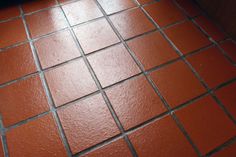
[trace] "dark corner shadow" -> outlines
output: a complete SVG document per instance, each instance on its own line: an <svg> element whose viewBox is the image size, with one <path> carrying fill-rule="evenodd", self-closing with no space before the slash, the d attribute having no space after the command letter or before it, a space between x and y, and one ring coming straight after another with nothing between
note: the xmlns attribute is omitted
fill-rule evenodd
<svg viewBox="0 0 236 157"><path fill-rule="evenodd" d="M29 1L36 1L34 0L0 0L0 9L6 8L12 6L18 5Z"/></svg>

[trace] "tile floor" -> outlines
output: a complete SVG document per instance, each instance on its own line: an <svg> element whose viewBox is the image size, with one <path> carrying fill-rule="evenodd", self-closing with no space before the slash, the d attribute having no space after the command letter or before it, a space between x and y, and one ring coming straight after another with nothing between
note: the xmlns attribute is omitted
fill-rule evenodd
<svg viewBox="0 0 236 157"><path fill-rule="evenodd" d="M223 32L221 28L207 17L203 11L191 0L36 0L27 3L0 9L0 152L0 157L131 157L236 157L236 101L235 97L236 89L236 43Z"/></svg>

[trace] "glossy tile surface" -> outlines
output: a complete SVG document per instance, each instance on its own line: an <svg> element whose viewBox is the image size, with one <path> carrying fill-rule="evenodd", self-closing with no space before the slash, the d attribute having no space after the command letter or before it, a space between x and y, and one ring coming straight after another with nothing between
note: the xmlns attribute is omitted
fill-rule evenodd
<svg viewBox="0 0 236 157"><path fill-rule="evenodd" d="M139 9L132 9L134 10L129 10L121 13L110 16L110 18L112 22L118 31L124 39L127 39L144 33L155 29L154 25L150 22L143 12ZM139 22L142 21L141 23Z"/></svg>
<svg viewBox="0 0 236 157"><path fill-rule="evenodd" d="M147 70L156 66L158 66L174 59L178 57L177 53L174 50L168 42L163 37L159 32L155 32L144 36L133 39L127 42L129 47L135 54L139 60L140 60L144 67Z"/></svg>
<svg viewBox="0 0 236 157"><path fill-rule="evenodd" d="M88 24L82 25L74 28L75 33L80 43L82 48L86 54L92 52L119 42L119 39L114 32L106 20L107 19L101 19L96 21L95 21Z"/></svg>
<svg viewBox="0 0 236 157"><path fill-rule="evenodd" d="M128 52L122 44L120 44L101 51L88 57L88 59L98 78L102 86L105 87L107 86L123 80L134 75L139 73L140 71L138 67Z"/></svg>
<svg viewBox="0 0 236 157"><path fill-rule="evenodd" d="M218 152L211 156L212 157L225 157L234 156L236 153L236 143L234 142L233 144L225 148L224 148Z"/></svg>
<svg viewBox="0 0 236 157"><path fill-rule="evenodd" d="M196 4L197 3L191 0L176 0L177 4L183 9L188 16L193 17L198 15L202 13L201 12L199 8Z"/></svg>
<svg viewBox="0 0 236 157"><path fill-rule="evenodd" d="M31 121L16 128L14 128L7 132L6 136L8 143L7 141L9 156L15 157L20 156L26 156L43 157L50 156L65 157L67 156L66 151L60 138L56 124L51 114L49 114L38 119Z"/></svg>
<svg viewBox="0 0 236 157"><path fill-rule="evenodd" d="M1 136L0 138L0 157L4 157L3 147L2 142Z"/></svg>
<svg viewBox="0 0 236 157"><path fill-rule="evenodd" d="M129 137L134 146L135 150L136 148L137 154L141 157L151 157L156 156L161 157L182 156L186 156L197 157L197 155L191 147L187 140L184 137L173 120L170 116L168 116L154 122L149 125L142 128L130 134Z"/></svg>
<svg viewBox="0 0 236 157"><path fill-rule="evenodd" d="M43 9L44 9L55 6L56 4L56 0L35 0L31 1L26 1L22 6L23 11L26 13L28 13L36 11Z"/></svg>
<svg viewBox="0 0 236 157"><path fill-rule="evenodd" d="M183 13L180 10L174 3L172 0L160 0L159 2L148 5L144 7L144 8L157 24L161 27L172 24L173 23L180 21L185 19L185 17Z"/></svg>
<svg viewBox="0 0 236 157"><path fill-rule="evenodd" d="M7 19L16 17L20 15L20 11L18 6L9 6L5 8L1 8L0 11L0 20L6 20Z"/></svg>
<svg viewBox="0 0 236 157"><path fill-rule="evenodd" d="M38 55L42 68L48 68L67 61L77 57L81 56L80 52L72 36L68 30L66 31L60 32L52 35L45 38L42 38L36 41L35 44L35 45Z"/></svg>
<svg viewBox="0 0 236 157"><path fill-rule="evenodd" d="M163 96L167 102L171 107L175 107L192 99L202 94L206 91L199 81L194 75L191 71L189 67L183 62L181 61L177 61L179 62L174 63L151 73L151 77Z"/></svg>
<svg viewBox="0 0 236 157"><path fill-rule="evenodd" d="M222 144L229 139L235 136L236 134L236 127L234 124L217 104L212 97L208 96L206 96L195 102L194 102L185 108L177 112L176 114L179 119L190 136L201 152L202 154L206 154L207 153L216 147Z"/></svg>
<svg viewBox="0 0 236 157"><path fill-rule="evenodd" d="M100 94L99 94L71 105L64 109L58 111L59 117L61 122L73 154L81 151L87 148L103 141L115 135L119 134L119 131L114 120L113 119L107 107L105 102Z"/></svg>
<svg viewBox="0 0 236 157"><path fill-rule="evenodd" d="M23 44L25 45L22 45L8 49L2 52L0 52L0 71L1 75L0 80L0 84L11 81L26 75L37 71L34 61L30 46L27 44Z"/></svg>
<svg viewBox="0 0 236 157"><path fill-rule="evenodd" d="M208 39L194 24L189 21L179 24L178 24L168 28L164 31L166 34L179 50L184 54L186 54L199 49L206 46L211 44L211 43Z"/></svg>
<svg viewBox="0 0 236 157"><path fill-rule="evenodd" d="M226 53L234 62L235 64L236 62L236 43L235 43L231 41L227 41L220 44L221 49L222 47L223 49Z"/></svg>
<svg viewBox="0 0 236 157"><path fill-rule="evenodd" d="M154 0L137 0L139 4L143 5L144 4L152 2Z"/></svg>

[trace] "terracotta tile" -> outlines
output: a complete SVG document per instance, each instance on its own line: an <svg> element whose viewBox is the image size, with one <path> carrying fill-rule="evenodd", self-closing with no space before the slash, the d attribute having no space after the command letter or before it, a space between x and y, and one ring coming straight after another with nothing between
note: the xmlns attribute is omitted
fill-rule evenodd
<svg viewBox="0 0 236 157"><path fill-rule="evenodd" d="M211 21L205 17L204 16L200 16L195 19L195 20L200 27L212 38L217 41L222 40L225 38L225 33L224 35L223 31L220 30L217 25L216 25Z"/></svg>
<svg viewBox="0 0 236 157"><path fill-rule="evenodd" d="M178 111L176 113L177 116L190 137L199 149L202 154L206 154L207 153L218 146L222 144L228 140L232 137L236 135L236 127L234 124L227 116L223 111L216 103L212 97L208 96L207 96L193 103L185 108Z"/></svg>
<svg viewBox="0 0 236 157"><path fill-rule="evenodd" d="M81 0L76 2L67 4L63 6L62 7L70 23L70 25L73 25L85 22L99 17L103 16L102 12L101 12L96 4L93 0Z"/></svg>
<svg viewBox="0 0 236 157"><path fill-rule="evenodd" d="M233 83L228 85L222 88L221 88L215 92L220 101L221 101L226 108L234 117L236 120L236 109L235 107L236 103L236 99L235 95L236 91L236 82Z"/></svg>
<svg viewBox="0 0 236 157"><path fill-rule="evenodd" d="M166 110L158 95L155 92L144 76L126 81L106 91L106 92L111 103L115 111L125 130L127 130L152 118L162 113Z"/></svg>
<svg viewBox="0 0 236 157"><path fill-rule="evenodd" d="M58 132L58 130L54 120L51 114L41 117L40 117L41 118L26 123L16 128L14 128L10 130L6 133L7 142L8 146L9 156L30 156L39 157L54 156L61 157L65 157L67 156L66 151L64 147Z"/></svg>
<svg viewBox="0 0 236 157"><path fill-rule="evenodd" d="M159 32L155 32L144 36L133 39L127 42L127 43L130 48L135 54L139 60L143 65L145 69L149 69L167 62L174 59L178 57L177 53L175 51L171 46L162 36Z"/></svg>
<svg viewBox="0 0 236 157"><path fill-rule="evenodd" d="M96 85L89 72L85 64L81 58L79 61L72 62L56 68L56 69L51 70L46 72L45 75L53 98L56 106L59 106L71 101L89 94L97 90L97 89Z"/></svg>
<svg viewBox="0 0 236 157"><path fill-rule="evenodd" d="M59 3L68 3L74 1L72 0L58 0Z"/></svg>
<svg viewBox="0 0 236 157"><path fill-rule="evenodd" d="M172 0L160 0L162 1L145 6L144 8L156 23L161 27L166 26L171 24L185 19L185 17L183 13L180 10L173 2Z"/></svg>
<svg viewBox="0 0 236 157"><path fill-rule="evenodd" d="M27 38L25 30L23 23L21 19L14 19L16 20L7 21L9 22L0 23L0 30L1 34L0 39L0 48L3 48L12 45L16 43L22 42L27 40ZM11 35L13 34L18 34L16 35Z"/></svg>
<svg viewBox="0 0 236 157"><path fill-rule="evenodd" d="M220 44L221 48L223 48L223 49L236 64L236 44L231 41L227 41L225 42Z"/></svg>
<svg viewBox="0 0 236 157"><path fill-rule="evenodd" d="M105 10L106 14L110 14L114 13L137 6L134 2L133 0L122 0L124 1L116 0L98 0L98 1L104 10Z"/></svg>
<svg viewBox="0 0 236 157"><path fill-rule="evenodd" d="M179 24L175 25L165 30L165 32L170 39L180 51L184 54L194 51L211 44L211 43L208 39L194 24L189 21Z"/></svg>
<svg viewBox="0 0 236 157"><path fill-rule="evenodd" d="M5 7L0 9L0 20L5 20L11 18L16 17L20 15L20 11L18 6L8 6L10 7Z"/></svg>
<svg viewBox="0 0 236 157"><path fill-rule="evenodd" d="M194 75L190 69L184 62L180 61L174 63L155 71L150 74L154 82L167 102L171 107L175 107L192 99L206 92L204 87L202 86L200 82Z"/></svg>
<svg viewBox="0 0 236 157"><path fill-rule="evenodd" d="M140 129L129 135L130 139L134 146L136 150L139 157L151 157L156 156L161 157L186 156L197 157L193 149L175 123L171 118L169 115L168 117L164 117L164 118L154 122Z"/></svg>
<svg viewBox="0 0 236 157"><path fill-rule="evenodd" d="M36 11L47 8L52 7L56 5L56 0L33 0L23 3L22 7L24 12L24 13L28 13Z"/></svg>
<svg viewBox="0 0 236 157"><path fill-rule="evenodd" d="M49 107L45 93L40 80L39 76L35 76L37 77L32 77L25 80L23 80L0 89L0 111L2 116L3 122L5 127L7 127L21 121L37 115L44 112L49 110Z"/></svg>
<svg viewBox="0 0 236 157"><path fill-rule="evenodd" d="M1 52L0 55L0 71L1 75L0 80L0 84L16 79L31 73L36 72L37 69L36 68L31 50L30 46L28 44L24 44L13 48L11 48Z"/></svg>
<svg viewBox="0 0 236 157"><path fill-rule="evenodd" d="M227 148L223 148L223 150L221 150L210 157L227 157L234 156L236 153L236 143L235 143L231 145L226 147Z"/></svg>
<svg viewBox="0 0 236 157"><path fill-rule="evenodd" d="M87 154L81 156L84 157L112 157L110 156L115 157L132 157L132 155L130 151L129 150L128 146L124 140L122 139L120 139L118 140L102 147Z"/></svg>
<svg viewBox="0 0 236 157"><path fill-rule="evenodd" d="M2 142L1 136L0 138L0 157L4 157L3 147Z"/></svg>
<svg viewBox="0 0 236 157"><path fill-rule="evenodd" d="M201 12L199 8L198 6L197 8L197 4L196 4L191 0L176 0L177 2L180 6L181 7L182 7L185 12L186 12L188 16L193 17L198 15L202 13Z"/></svg>
<svg viewBox="0 0 236 157"><path fill-rule="evenodd" d="M212 47L193 55L192 56L187 58L191 64L195 69L197 72L203 79L208 85L211 89L212 88L218 85L236 77L236 69L224 56L220 51L219 49L215 47Z"/></svg>
<svg viewBox="0 0 236 157"><path fill-rule="evenodd" d="M100 82L103 87L110 85L125 79L134 75L140 72L139 68L138 67L135 63L130 55L123 45L117 45L115 46L114 46L96 53L88 57L88 59L98 78Z"/></svg>
<svg viewBox="0 0 236 157"><path fill-rule="evenodd" d="M81 151L87 148L103 141L120 133L119 131L101 95L100 94L81 101L64 109L59 110L58 113L64 130L73 154Z"/></svg>
<svg viewBox="0 0 236 157"><path fill-rule="evenodd" d="M66 20L60 8L54 8L52 9L51 9L26 16L26 20L29 27L30 32L32 37L34 38L39 36L53 32L67 27Z"/></svg>
<svg viewBox="0 0 236 157"><path fill-rule="evenodd" d="M126 39L139 35L144 33L155 29L154 25L150 22L143 12L139 9L132 9L134 10L129 10L121 13L110 16L110 18L112 22L123 38Z"/></svg>
<svg viewBox="0 0 236 157"><path fill-rule="evenodd" d="M137 0L141 5L154 1L155 0Z"/></svg>
<svg viewBox="0 0 236 157"><path fill-rule="evenodd" d="M86 54L90 53L92 52L119 42L119 39L113 31L109 24L108 23L105 19L101 19L94 22L76 27L74 27L74 30L77 37L82 47Z"/></svg>
<svg viewBox="0 0 236 157"><path fill-rule="evenodd" d="M35 44L40 62L43 68L47 68L59 64L77 57L81 56L81 55L74 40L69 31L64 31L53 35L49 36L45 38L42 38L36 41Z"/></svg>

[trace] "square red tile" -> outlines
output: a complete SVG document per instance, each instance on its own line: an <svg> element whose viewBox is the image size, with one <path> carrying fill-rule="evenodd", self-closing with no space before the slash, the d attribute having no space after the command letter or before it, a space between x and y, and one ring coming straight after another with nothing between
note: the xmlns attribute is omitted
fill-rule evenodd
<svg viewBox="0 0 236 157"><path fill-rule="evenodd" d="M140 3L139 4L143 5L144 4L149 3L155 0L136 0Z"/></svg>
<svg viewBox="0 0 236 157"><path fill-rule="evenodd" d="M55 6L57 4L56 1L57 0L32 0L30 1L26 1L26 2L22 4L22 8L24 12L24 13L28 13L36 11L43 9L44 9Z"/></svg>
<svg viewBox="0 0 236 157"><path fill-rule="evenodd" d="M63 9L70 23L70 25L74 25L88 21L99 17L103 16L102 12L99 9L96 3L92 0L81 0L76 2L67 4L62 6Z"/></svg>
<svg viewBox="0 0 236 157"><path fill-rule="evenodd" d="M71 149L73 154L74 154L92 146L114 136L119 134L119 130L108 109L101 95L100 94L81 101L64 109L58 110L58 114L63 128Z"/></svg>
<svg viewBox="0 0 236 157"><path fill-rule="evenodd" d="M24 44L16 47L10 48L0 53L0 71L1 75L0 80L0 84L11 81L26 75L37 71L34 61L30 46L28 44Z"/></svg>
<svg viewBox="0 0 236 157"><path fill-rule="evenodd" d="M166 111L166 110L158 95L157 95L152 87L145 78L146 77L142 76L123 82L123 83L109 89L106 92L111 103L115 111L125 130L127 130L152 118Z"/></svg>
<svg viewBox="0 0 236 157"><path fill-rule="evenodd" d="M180 61L179 61L172 64L166 66L158 70L153 72L150 74L153 80L160 92L167 102L171 107L177 107L177 106L186 102L206 92L205 88L201 85L200 81L195 76L190 69L184 62Z"/></svg>
<svg viewBox="0 0 236 157"><path fill-rule="evenodd" d="M176 0L177 2L180 6L186 13L188 16L193 17L198 15L202 13L201 12L199 8L196 3L193 2L193 0Z"/></svg>
<svg viewBox="0 0 236 157"><path fill-rule="evenodd" d="M220 30L220 28L211 21L204 16L198 16L195 20L198 25L213 39L216 41L222 40L226 37L222 30Z"/></svg>
<svg viewBox="0 0 236 157"><path fill-rule="evenodd" d="M45 73L46 79L54 101L56 106L58 106L62 105L71 101L89 94L96 91L97 89L96 85L85 64L81 58L79 61L72 62L48 71Z"/></svg>
<svg viewBox="0 0 236 157"><path fill-rule="evenodd" d="M1 136L0 138L0 157L4 157L3 147L2 142Z"/></svg>
<svg viewBox="0 0 236 157"><path fill-rule="evenodd" d="M139 157L172 157L177 156L179 157L184 156L193 157L197 157L197 155L182 133L178 128L174 121L175 120L172 120L170 116L163 118L148 125L130 134L129 137Z"/></svg>
<svg viewBox="0 0 236 157"><path fill-rule="evenodd" d="M56 34L51 35L44 38L38 39L40 40L35 41L35 46L37 50L38 55L42 68L47 68L59 64L77 57L81 56L80 52L74 40L69 31L64 31Z"/></svg>
<svg viewBox="0 0 236 157"><path fill-rule="evenodd" d="M19 16L20 14L19 6L7 6L9 7L4 7L0 9L0 20L4 20L15 17Z"/></svg>
<svg viewBox="0 0 236 157"><path fill-rule="evenodd" d="M224 56L220 51L219 49L215 47L211 47L198 53L191 56L187 58L188 60L195 69L199 75L200 75L210 88L212 88L216 86L232 79L236 77L236 69Z"/></svg>
<svg viewBox="0 0 236 157"><path fill-rule="evenodd" d="M176 114L185 129L195 144L199 149L202 154L205 154L224 143L225 142L236 135L236 127L234 124L217 104L212 97L208 96L206 96L188 106L187 107L176 112Z"/></svg>
<svg viewBox="0 0 236 157"><path fill-rule="evenodd" d="M111 14L127 9L134 7L136 7L137 6L133 0L122 0L124 1L118 0L98 0L98 1L104 10L105 10L106 14Z"/></svg>
<svg viewBox="0 0 236 157"><path fill-rule="evenodd" d="M99 80L102 86L105 87L115 83L123 80L136 74L140 73L140 71L138 67L123 45L118 45L111 47L96 53L88 57L88 59L91 65L95 72L95 73Z"/></svg>
<svg viewBox="0 0 236 157"><path fill-rule="evenodd" d="M156 66L158 66L174 59L178 57L177 53L175 51L168 42L164 38L159 32L155 32L153 33L136 38L133 39L127 42L127 43L129 47L135 54L139 60L143 65L146 70L147 68L147 70Z"/></svg>
<svg viewBox="0 0 236 157"><path fill-rule="evenodd" d="M228 85L221 88L215 92L216 94L216 95L226 108L236 120L236 99L235 95L236 91L236 82L233 83Z"/></svg>
<svg viewBox="0 0 236 157"><path fill-rule="evenodd" d="M40 36L56 31L67 27L67 25L66 20L60 8L58 7L56 8L54 8L47 10L39 12L26 16L26 21L28 25L31 35L34 38Z"/></svg>
<svg viewBox="0 0 236 157"><path fill-rule="evenodd" d="M45 112L49 110L49 107L46 95L45 95L43 87L40 79L39 76L35 76L24 80L20 81L0 89L0 110L4 126L7 127L21 121L37 115L41 113Z"/></svg>
<svg viewBox="0 0 236 157"><path fill-rule="evenodd" d="M111 21L124 39L128 39L130 38L144 33L155 29L155 27L149 20L142 11L141 9L132 9L134 10L129 10L121 13L110 16Z"/></svg>
<svg viewBox="0 0 236 157"><path fill-rule="evenodd" d="M81 156L84 157L100 157L98 156L105 157L132 157L132 155L127 144L126 143L123 139L118 139L120 140L115 141L104 146L89 153Z"/></svg>
<svg viewBox="0 0 236 157"><path fill-rule="evenodd" d="M156 23L161 27L166 26L171 24L185 19L185 17L184 15L178 7L174 4L172 0L162 0L155 3L145 6L144 8Z"/></svg>
<svg viewBox="0 0 236 157"><path fill-rule="evenodd" d="M192 22L188 21L180 24L178 24L168 28L165 30L164 31L166 34L179 50L184 54L186 54L199 49L206 46L211 44L211 43L208 39Z"/></svg>
<svg viewBox="0 0 236 157"><path fill-rule="evenodd" d="M236 43L235 43L231 41L227 41L220 44L221 49L222 47L223 49L234 62L236 63Z"/></svg>
<svg viewBox="0 0 236 157"><path fill-rule="evenodd" d="M66 151L61 140L60 136L58 132L59 131L51 114L44 116L12 129L7 132L6 131L6 136L8 148L9 156L29 156L40 157L47 156L67 157Z"/></svg>
<svg viewBox="0 0 236 157"><path fill-rule="evenodd" d="M1 34L0 39L0 48L3 48L17 43L22 42L27 40L27 38L25 30L22 19L18 18L20 19L17 19L2 23L0 23L0 30Z"/></svg>
<svg viewBox="0 0 236 157"><path fill-rule="evenodd" d="M92 52L103 48L119 42L120 41L106 20L107 19L102 19L83 25L75 27L74 28L75 33L85 53L87 54Z"/></svg>
<svg viewBox="0 0 236 157"><path fill-rule="evenodd" d="M236 153L236 143L234 142L233 144L224 148L218 152L211 156L212 157L227 157L234 156Z"/></svg>

